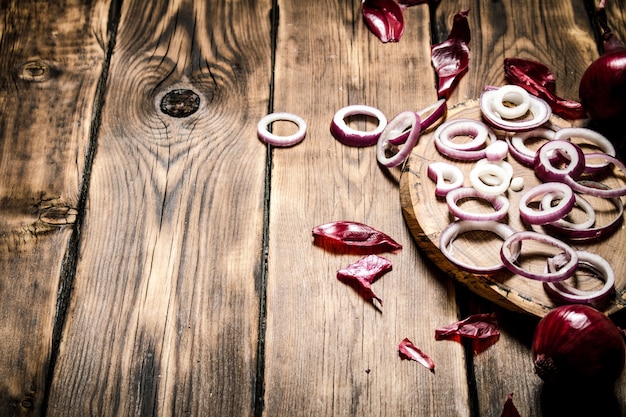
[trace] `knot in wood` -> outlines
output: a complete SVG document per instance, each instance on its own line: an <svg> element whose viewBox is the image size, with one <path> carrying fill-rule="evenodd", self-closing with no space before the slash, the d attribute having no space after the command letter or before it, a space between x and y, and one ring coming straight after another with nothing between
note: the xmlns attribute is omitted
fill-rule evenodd
<svg viewBox="0 0 626 417"><path fill-rule="evenodd" d="M200 98L194 91L187 89L177 89L169 92L163 97L160 104L160 108L162 112L172 117L180 118L187 117L194 113L198 110L200 103Z"/></svg>

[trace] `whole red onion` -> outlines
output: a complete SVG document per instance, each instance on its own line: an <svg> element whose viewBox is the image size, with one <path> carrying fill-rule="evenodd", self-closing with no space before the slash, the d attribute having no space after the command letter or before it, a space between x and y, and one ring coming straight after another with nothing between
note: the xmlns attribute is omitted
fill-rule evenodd
<svg viewBox="0 0 626 417"><path fill-rule="evenodd" d="M586 69L580 81L579 94L582 106L592 120L602 123L613 124L626 118L626 73L626 47L612 32L608 24L603 0L597 11L597 19L603 30L604 53Z"/></svg>
<svg viewBox="0 0 626 417"><path fill-rule="evenodd" d="M558 307L552 310L541 320L536 328L532 344L532 356L536 372L546 383L569 384L610 385L619 377L624 367L626 350L623 335L609 317L592 307L584 305L573 304Z"/></svg>

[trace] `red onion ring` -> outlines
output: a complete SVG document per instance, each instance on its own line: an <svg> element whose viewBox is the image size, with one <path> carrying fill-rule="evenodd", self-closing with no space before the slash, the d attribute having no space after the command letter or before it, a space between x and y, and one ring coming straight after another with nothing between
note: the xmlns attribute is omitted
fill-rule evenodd
<svg viewBox="0 0 626 417"><path fill-rule="evenodd" d="M540 127L526 132L517 132L511 137L507 136L507 141L509 145L509 150L511 154L517 161L526 166L533 167L536 154L536 151L529 148L524 144L528 139L539 138L549 140L553 140L554 138L555 131L544 127Z"/></svg>
<svg viewBox="0 0 626 417"><path fill-rule="evenodd" d="M519 200L519 213L521 218L528 224L539 225L554 222L562 218L571 211L575 203L575 197L571 188L563 183L557 182L549 182L537 185L524 193ZM554 206L550 204L546 205L540 204L540 211L534 210L528 205L536 196L549 194L554 197L555 193L559 200L558 204Z"/></svg>
<svg viewBox="0 0 626 417"><path fill-rule="evenodd" d="M504 170L507 178L512 178L514 172L513 168L511 164L504 160L494 161L490 161L485 158L476 161L475 166L486 164L492 164L498 166ZM502 178L497 176L485 175L480 175L480 179L487 185L495 186L502 183Z"/></svg>
<svg viewBox="0 0 626 417"><path fill-rule="evenodd" d="M445 162L437 161L429 164L428 166L427 173L428 177L436 183L435 188L435 195L439 197L443 197L447 195L447 193L454 189L461 187L463 185L464 175L461 169L454 165Z"/></svg>
<svg viewBox="0 0 626 417"><path fill-rule="evenodd" d="M488 231L495 234L504 240L515 234L515 230L510 225L494 221L480 221L458 220L449 224L442 232L440 236L440 251L448 260L457 266L469 272L480 274L493 274L503 269L505 265L501 262L490 266L483 267L469 264L461 261L453 256L451 248L453 241L461 234L472 231ZM518 256L521 250L521 244L517 243L512 243L513 252L514 256Z"/></svg>
<svg viewBox="0 0 626 417"><path fill-rule="evenodd" d="M504 119L497 114L493 109L492 105L494 96L497 96L498 90L487 89L482 92L480 99L480 106L482 114L489 124L500 129L511 131L527 131L539 127L549 120L552 113L550 106L543 100L534 96L529 96L530 102L530 111L533 116L531 120L522 120L516 119L512 120Z"/></svg>
<svg viewBox="0 0 626 417"><path fill-rule="evenodd" d="M575 303L582 304L597 305L605 301L613 294L615 281L615 276L614 271L609 262L599 255L586 251L577 251L578 261L578 268L583 268L591 271L600 279L604 281L603 287L597 290L588 291L579 289L570 285L564 281L556 282L544 282L544 288L548 294L566 303ZM562 262L562 257L553 257L551 262L548 262L548 270L556 270L556 262Z"/></svg>
<svg viewBox="0 0 626 417"><path fill-rule="evenodd" d="M525 115L530 108L530 96L526 90L516 85L505 85L495 90L491 101L492 110L501 118L510 120L519 118ZM504 105L505 101L515 105L512 107L508 107Z"/></svg>
<svg viewBox="0 0 626 417"><path fill-rule="evenodd" d="M285 112L277 112L266 115L258 122L257 129L257 133L259 138L266 143L279 147L287 147L292 146L300 142L305 138L307 127L307 125L303 118L294 114ZM268 131L269 125L277 121L286 121L294 123L298 126L298 131L292 135L282 136L276 135Z"/></svg>
<svg viewBox="0 0 626 417"><path fill-rule="evenodd" d="M330 132L335 139L347 146L360 147L371 146L376 144L380 135L387 124L387 120L384 114L379 109L365 105L349 105L338 110L333 117L330 127ZM378 120L378 124L375 129L368 131L363 131L352 128L346 124L345 118L355 115L362 115L374 117Z"/></svg>
<svg viewBox="0 0 626 417"><path fill-rule="evenodd" d="M576 192L593 196L607 198L620 197L626 195L626 185L618 188L601 188L593 186L587 186L585 181L578 181L570 176L567 176L562 180ZM617 158L607 154L601 153L584 154L584 160L597 158L604 159L609 163L620 169L626 175L626 165Z"/></svg>
<svg viewBox="0 0 626 417"><path fill-rule="evenodd" d="M440 119L446 114L447 110L447 100L443 98L417 112L420 117L422 130L424 131L431 127L434 123Z"/></svg>
<svg viewBox="0 0 626 417"><path fill-rule="evenodd" d="M576 252L573 248L562 241L551 236L536 232L530 231L521 231L513 234L504 241L500 252L500 256L503 263L508 270L513 273L527 278L539 281L548 282L561 281L571 276L574 272L578 263L578 258ZM566 261L558 271L539 273L528 271L515 264L520 253L514 245L519 244L525 240L533 240L559 248L564 252ZM505 254L508 250L509 254Z"/></svg>
<svg viewBox="0 0 626 417"><path fill-rule="evenodd" d="M452 119L445 122L436 129L433 136L435 146L440 153L451 158L466 161L472 161L484 158L486 152L484 148L488 138L490 144L496 141L496 135L490 130L488 126L477 120L461 118L463 119ZM466 143L455 143L451 139L458 136L468 136L474 139Z"/></svg>
<svg viewBox="0 0 626 417"><path fill-rule="evenodd" d="M572 142L560 140L553 140L544 144L538 151L535 157L534 167L536 176L545 181L558 181L563 182L565 177L576 179L585 171L585 156L581 148ZM555 155L561 156L560 161L568 161L567 165L563 168L554 167Z"/></svg>
<svg viewBox="0 0 626 417"><path fill-rule="evenodd" d="M594 239L599 239L604 237L613 232L623 221L624 205L620 197L618 197L606 198L611 201L617 209L617 213L610 222L601 226L582 228L577 225L572 225L559 221L553 223L549 223L543 226L553 232L564 236L571 240L575 240L579 239L587 241ZM604 189L609 189L607 185L594 181L589 181L585 180L579 182L586 186ZM585 201L582 197L576 194L576 198ZM595 221L595 211L592 206L591 210L593 210Z"/></svg>
<svg viewBox="0 0 626 417"><path fill-rule="evenodd" d="M379 137L377 144L377 159L379 163L387 167L394 167L400 165L408 156L415 145L421 133L421 120L417 113L410 111L404 111L395 116L387 125ZM399 149L388 141L396 137L398 132L402 132L408 129L409 133L403 147ZM386 155L387 150L393 151L397 150L397 152L391 156Z"/></svg>
<svg viewBox="0 0 626 417"><path fill-rule="evenodd" d="M606 154L616 157L616 151L612 143L603 135L591 129L579 127L572 127L570 128L564 128L555 132L554 139L557 140L568 140L576 137L581 138L594 145ZM601 164L594 164L586 163L585 172L590 173L594 173L605 168L609 163Z"/></svg>
<svg viewBox="0 0 626 417"><path fill-rule="evenodd" d="M501 194L495 195L482 193L471 187L462 187L449 191L446 196L446 201L450 213L461 220L484 221L497 221L502 219L507 216L510 205L508 198ZM457 203L462 199L468 198L484 200L491 204L495 211L486 213L475 213L461 208Z"/></svg>
<svg viewBox="0 0 626 417"><path fill-rule="evenodd" d="M585 212L586 216L586 221L579 223L575 223L566 219L567 214L554 222L550 222L550 224L566 229L577 230L583 230L591 228L595 224L596 216L595 210L592 205L579 194L573 194L575 199L574 206L577 206ZM545 194L540 203L540 208L552 207L552 202L559 197L553 193L549 192Z"/></svg>

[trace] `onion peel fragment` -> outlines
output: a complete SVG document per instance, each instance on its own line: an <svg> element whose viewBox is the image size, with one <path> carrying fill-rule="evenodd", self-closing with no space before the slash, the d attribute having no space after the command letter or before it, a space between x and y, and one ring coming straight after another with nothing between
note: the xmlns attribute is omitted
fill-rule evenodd
<svg viewBox="0 0 626 417"><path fill-rule="evenodd" d="M394 42L398 42L403 34L404 28L404 20L402 7L393 0L362 0L361 8L363 17L370 31L376 35L383 43Z"/></svg>
<svg viewBox="0 0 626 417"><path fill-rule="evenodd" d="M507 400L505 401L502 413L500 417L521 417L517 409L513 403L513 393L511 393L507 395Z"/></svg>
<svg viewBox="0 0 626 417"><path fill-rule="evenodd" d="M398 347L399 354L402 359L415 361L421 364L432 372L434 372L435 365L433 360L407 338L404 338Z"/></svg>
<svg viewBox="0 0 626 417"><path fill-rule="evenodd" d="M471 39L469 24L467 18L469 10L461 11L454 16L453 25L448 37L444 42L431 46L431 60L438 77L438 98L448 98L453 88L456 84L461 76L467 71L469 64L469 49L468 45Z"/></svg>
<svg viewBox="0 0 626 417"><path fill-rule="evenodd" d="M518 58L504 58L504 67L505 77L509 83L516 85L523 88L531 94L542 99L548 103L554 113L564 118L574 120L586 117L582 104L576 101L563 98L556 95L556 81L554 76L548 67L539 62Z"/></svg>
<svg viewBox="0 0 626 417"><path fill-rule="evenodd" d="M460 343L464 339L468 339L472 341L473 349L476 354L482 352L499 340L500 334L495 313L483 313L471 315L460 321L447 325L435 330L435 340L452 340Z"/></svg>
<svg viewBox="0 0 626 417"><path fill-rule="evenodd" d="M340 253L365 255L386 252L394 252L402 249L402 246L386 234L367 225L352 221L337 221L317 226L312 229L315 244L329 250Z"/></svg>
<svg viewBox="0 0 626 417"><path fill-rule="evenodd" d="M373 302L374 299L378 301L382 307L382 299L375 295L370 285L393 268L392 263L387 259L373 254L361 258L344 268L337 271L337 279L342 282L353 287L363 298L369 302Z"/></svg>

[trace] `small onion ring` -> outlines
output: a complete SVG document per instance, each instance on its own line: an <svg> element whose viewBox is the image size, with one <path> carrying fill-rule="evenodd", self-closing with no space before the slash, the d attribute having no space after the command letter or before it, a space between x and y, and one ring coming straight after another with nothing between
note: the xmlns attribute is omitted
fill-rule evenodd
<svg viewBox="0 0 626 417"><path fill-rule="evenodd" d="M529 131L521 132L517 132L511 137L507 136L507 141L509 145L509 151L516 160L522 164L528 166L533 167L536 153L536 151L532 150L525 145L526 141L533 138L539 138L549 140L554 140L555 131L544 127L540 127Z"/></svg>
<svg viewBox="0 0 626 417"><path fill-rule="evenodd" d="M330 132L335 139L347 146L360 147L372 146L376 144L380 135L388 123L384 114L379 109L365 105L349 105L342 108L335 113L330 126ZM368 131L357 130L348 126L345 120L348 116L354 115L362 115L374 117L378 120L378 124L375 129Z"/></svg>
<svg viewBox="0 0 626 417"><path fill-rule="evenodd" d="M515 234L515 230L510 225L494 221L480 221L458 220L451 223L441 232L439 248L442 254L451 262L457 266L469 272L480 274L493 274L503 269L505 265L501 262L491 266L481 267L463 262L453 256L451 249L452 242L461 234L471 231L488 231L494 233L504 240ZM513 242L512 246L514 256L517 256L521 250L521 244Z"/></svg>
<svg viewBox="0 0 626 417"><path fill-rule="evenodd" d="M494 96L498 90L493 90L489 89L482 92L480 99L480 107L484 118L492 125L497 128L509 131L524 131L536 128L548 121L552 113L550 106L543 100L534 96L529 96L530 102L530 107L529 111L533 114L533 118L529 120L509 120L501 118L492 108L492 102Z"/></svg>
<svg viewBox="0 0 626 417"><path fill-rule="evenodd" d="M434 133L433 138L436 149L442 154L450 158L466 161L473 161L484 158L486 154L485 145L488 138L490 144L495 142L497 138L488 126L477 120L461 118L448 120L439 126ZM450 138L465 135L474 138L469 142L460 144L452 142Z"/></svg>
<svg viewBox="0 0 626 417"><path fill-rule="evenodd" d="M377 143L377 159L379 163L387 167L394 167L400 165L408 156L415 145L421 133L421 121L419 116L416 112L410 111L403 111L395 116L387 125L379 137ZM403 147L396 153L389 157L385 154L387 149L392 149L397 147L389 143L389 139L397 138L397 132L405 132L408 128L409 133Z"/></svg>
<svg viewBox="0 0 626 417"><path fill-rule="evenodd" d="M504 119L516 119L525 115L528 111L530 107L530 96L526 90L516 85L505 85L494 91L491 101L492 110ZM508 107L504 105L505 100L515 105L514 107Z"/></svg>
<svg viewBox="0 0 626 417"><path fill-rule="evenodd" d="M564 229L566 228L574 230L580 230L592 228L596 219L595 210L592 205L579 194L574 194L575 201L574 206L580 207L585 212L587 219L583 222L579 223L575 223L565 219L564 217L550 223ZM540 203L540 208L548 207L552 207L552 202L555 198L554 193L549 192L545 194Z"/></svg>
<svg viewBox="0 0 626 417"><path fill-rule="evenodd" d="M545 181L563 181L566 176L577 180L585 169L585 156L581 148L572 142L560 140L553 140L544 144L538 151L535 157L534 167L536 176ZM565 156L568 163L565 168L558 168L553 165L553 157L557 151L559 155Z"/></svg>
<svg viewBox="0 0 626 417"><path fill-rule="evenodd" d="M542 183L531 188L522 195L519 201L519 213L521 218L528 224L539 225L554 222L562 218L571 211L575 203L575 197L571 188L563 183L557 182ZM555 193L560 200L556 206L549 205L545 206L540 203L540 211L534 210L527 205L534 198L540 195L545 195L549 193L553 200Z"/></svg>
<svg viewBox="0 0 626 417"><path fill-rule="evenodd" d="M435 195L439 197L443 197L452 190L460 187L463 185L464 175L461 169L455 165L440 161L429 163L427 170L428 177L436 183L435 188Z"/></svg>
<svg viewBox="0 0 626 417"><path fill-rule="evenodd" d="M591 129L579 127L573 127L567 128L560 129L555 133L554 138L556 140L567 140L576 137L584 139L599 148L601 151L614 157L616 156L616 151L614 145L603 135ZM605 168L609 163L601 164L592 164L586 163L585 172L590 173L594 173Z"/></svg>
<svg viewBox="0 0 626 417"><path fill-rule="evenodd" d="M570 285L564 281L556 282L545 282L544 287L547 293L567 303L577 303L595 305L602 303L613 294L615 279L615 273L609 262L604 258L597 254L586 251L577 251L578 261L578 268L584 268L592 271L604 280L604 286L598 290L588 291L579 289ZM556 269L556 257L554 257L552 262L548 262L548 271Z"/></svg>
<svg viewBox="0 0 626 417"><path fill-rule="evenodd" d="M271 113L265 116L258 122L257 129L258 137L264 142L277 147L287 147L292 146L300 142L305 138L307 127L307 125L304 119L294 114L286 112L277 112L275 113ZM282 136L276 135L268 131L269 125L277 121L286 121L294 123L298 126L298 131L292 135Z"/></svg>
<svg viewBox="0 0 626 417"><path fill-rule="evenodd" d="M469 174L470 183L475 189L483 193L496 195L505 193L509 187L511 179L510 173L500 165L488 162L488 163L475 164ZM494 181L495 177L498 181Z"/></svg>
<svg viewBox="0 0 626 417"><path fill-rule="evenodd" d="M576 192L593 196L607 198L620 197L626 195L626 185L618 188L600 188L591 186L587 186L585 181L578 181L570 176L566 176L563 181L572 188ZM584 154L584 159L603 158L609 163L614 165L622 171L622 173L626 174L626 165L617 158L607 154L601 153Z"/></svg>
<svg viewBox="0 0 626 417"><path fill-rule="evenodd" d="M449 191L446 196L446 201L450 213L461 220L484 221L497 221L502 219L507 216L510 205L508 198L502 194L496 195L482 193L471 187L462 187ZM491 204L495 211L486 213L475 213L462 209L458 204L459 200L466 198L473 198L487 201Z"/></svg>
<svg viewBox="0 0 626 417"><path fill-rule="evenodd" d="M485 158L476 161L475 166L486 164L493 164L498 166L504 169L508 177L513 177L514 171L512 165L506 161L502 160L498 161L490 161ZM481 175L480 178L485 184L492 186L498 185L502 183L502 179L497 176L485 175Z"/></svg>
<svg viewBox="0 0 626 417"><path fill-rule="evenodd" d="M521 231L515 233L507 238L503 243L500 253L501 260L507 269L513 273L531 279L539 281L548 282L561 281L571 276L574 272L578 263L578 258L575 250L566 243L551 236L536 232L530 231ZM565 253L567 262L563 264L560 270L552 272L542 273L534 273L526 270L515 264L519 255L517 247L512 246L522 242L524 240L533 240L559 248ZM506 255L505 251L509 249L510 255ZM509 248L513 248L512 252Z"/></svg>

